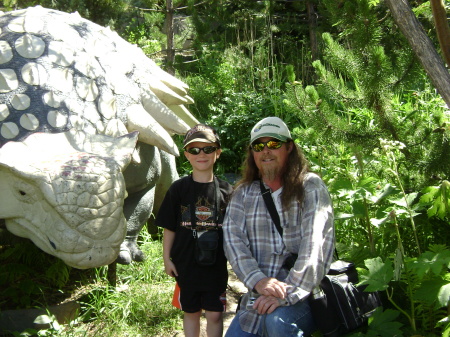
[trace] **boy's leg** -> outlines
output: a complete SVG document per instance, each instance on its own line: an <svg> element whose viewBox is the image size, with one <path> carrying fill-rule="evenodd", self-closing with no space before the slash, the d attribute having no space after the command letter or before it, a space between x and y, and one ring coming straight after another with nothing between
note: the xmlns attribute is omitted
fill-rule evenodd
<svg viewBox="0 0 450 337"><path fill-rule="evenodd" d="M258 337L259 335L248 333L243 331L240 326L238 313L233 319L226 332L225 337Z"/></svg>
<svg viewBox="0 0 450 337"><path fill-rule="evenodd" d="M201 294L198 292L187 290L183 288L180 288L180 301L183 312L184 310L183 326L186 337L199 337L200 333L200 318L202 313L201 302Z"/></svg>
<svg viewBox="0 0 450 337"><path fill-rule="evenodd" d="M206 328L207 336L210 337L222 337L223 335L223 317L222 312L206 311L205 312L206 321L207 323Z"/></svg>
<svg viewBox="0 0 450 337"><path fill-rule="evenodd" d="M185 335L185 337L199 337L200 333L200 317L202 312L200 309L200 311L193 313L189 313L185 312L184 314L183 323L183 327Z"/></svg>
<svg viewBox="0 0 450 337"><path fill-rule="evenodd" d="M275 311L270 314L264 315L261 323L260 334L265 337L302 337L311 335L316 329L308 301L301 301L292 306L278 307Z"/></svg>
<svg viewBox="0 0 450 337"><path fill-rule="evenodd" d="M205 316L207 321L207 325L206 329L208 337L222 337L223 331L223 318L222 313L225 309L224 303L222 301L226 296L224 291L206 291L202 293L202 307L205 311Z"/></svg>

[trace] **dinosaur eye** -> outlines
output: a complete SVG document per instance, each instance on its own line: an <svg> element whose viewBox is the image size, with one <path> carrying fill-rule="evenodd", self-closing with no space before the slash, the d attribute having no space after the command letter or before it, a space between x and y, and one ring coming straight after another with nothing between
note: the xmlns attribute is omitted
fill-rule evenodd
<svg viewBox="0 0 450 337"><path fill-rule="evenodd" d="M23 201L29 203L31 203L37 199L36 191L34 187L31 185L25 182L22 181L15 184L15 188L18 194L18 197Z"/></svg>

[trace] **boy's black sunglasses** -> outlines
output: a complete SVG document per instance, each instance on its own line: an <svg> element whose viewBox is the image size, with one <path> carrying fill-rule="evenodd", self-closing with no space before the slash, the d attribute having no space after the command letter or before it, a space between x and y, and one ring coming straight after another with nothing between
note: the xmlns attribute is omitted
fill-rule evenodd
<svg viewBox="0 0 450 337"><path fill-rule="evenodd" d="M267 146L267 148L272 150L281 148L282 144L285 143L285 142L277 140L270 140L266 142L255 142L251 144L251 148L256 152L260 152L263 151L265 146Z"/></svg>
<svg viewBox="0 0 450 337"><path fill-rule="evenodd" d="M196 147L194 147L186 149L187 152L194 155L198 155L202 150L205 154L209 154L215 152L217 149L217 147L213 146L207 146L202 148Z"/></svg>

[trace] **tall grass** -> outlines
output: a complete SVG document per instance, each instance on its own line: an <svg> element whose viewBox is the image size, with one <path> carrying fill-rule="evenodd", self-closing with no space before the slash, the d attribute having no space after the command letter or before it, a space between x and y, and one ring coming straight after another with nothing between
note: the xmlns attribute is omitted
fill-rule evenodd
<svg viewBox="0 0 450 337"><path fill-rule="evenodd" d="M143 233L143 239L140 246L148 258L142 263L135 263L127 266L117 265L117 289L112 288L105 282L101 282L86 296L87 300L84 305L86 310L83 319L90 322L87 336L172 336L175 330L181 330L181 319L180 311L172 306L171 302L174 285L174 281L166 275L163 268L162 251L162 244L160 240L153 240L147 233ZM99 274L105 274L105 268L99 270ZM105 277L100 275L99 279L104 281Z"/></svg>
<svg viewBox="0 0 450 337"><path fill-rule="evenodd" d="M83 295L78 299L81 305L81 313L77 319L69 324L61 326L50 316L46 319L54 320L52 327L46 330L35 331L29 330L13 335L18 336L46 336L79 337L112 337L173 336L182 330L182 316L180 311L171 305L172 296L175 283L173 279L166 275L163 268L161 240L153 240L148 233L142 233L143 237L140 246L147 258L144 262L127 265L117 265L117 283L116 287L109 285L107 279L107 267L96 268L95 282L78 286Z"/></svg>

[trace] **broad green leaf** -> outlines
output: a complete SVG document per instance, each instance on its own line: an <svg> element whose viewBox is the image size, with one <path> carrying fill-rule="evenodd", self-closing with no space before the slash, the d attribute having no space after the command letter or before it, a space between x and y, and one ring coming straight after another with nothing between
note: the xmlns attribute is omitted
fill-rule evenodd
<svg viewBox="0 0 450 337"><path fill-rule="evenodd" d="M433 217L435 216L441 219L444 219L449 216L450 208L450 198L449 200L450 192L450 183L444 180L440 186L430 186L422 190L423 194L420 199L420 204L428 206L431 204L427 211L428 217Z"/></svg>
<svg viewBox="0 0 450 337"><path fill-rule="evenodd" d="M419 258L410 265L410 268L421 278L430 271L435 275L441 274L442 270L447 267L450 262L450 250L445 250L437 253L431 252L432 251L427 251L421 254Z"/></svg>
<svg viewBox="0 0 450 337"><path fill-rule="evenodd" d="M352 182L349 179L345 178L338 178L330 184L329 188L330 190L330 192L332 192L340 190L352 190L353 188Z"/></svg>
<svg viewBox="0 0 450 337"><path fill-rule="evenodd" d="M442 279L436 279L424 281L416 291L413 297L414 299L425 303L428 305L435 303L437 304L436 308L445 307L448 305L450 297L450 282Z"/></svg>
<svg viewBox="0 0 450 337"><path fill-rule="evenodd" d="M407 207L407 205L404 197L400 197L400 198L388 200L392 203L398 206L405 208Z"/></svg>
<svg viewBox="0 0 450 337"><path fill-rule="evenodd" d="M376 201L373 202L376 203L382 200L387 197L392 195L398 192L398 191L396 188L389 184L386 184L381 192L381 193L376 196Z"/></svg>
<svg viewBox="0 0 450 337"><path fill-rule="evenodd" d="M435 186L430 186L421 191L424 193L420 198L420 202L426 204L431 203L439 192L439 187Z"/></svg>
<svg viewBox="0 0 450 337"><path fill-rule="evenodd" d="M376 218L372 218L370 219L370 223L375 226L378 227L382 224L390 220L390 217L388 216L386 217L385 217L381 219Z"/></svg>
<svg viewBox="0 0 450 337"><path fill-rule="evenodd" d="M367 285L365 291L369 292L380 291L384 290L388 288L389 284L393 277L393 270L392 263L388 258L384 264L380 257L375 257L377 258L365 260L364 262L369 272L361 274L361 282L357 285Z"/></svg>
<svg viewBox="0 0 450 337"><path fill-rule="evenodd" d="M361 200L368 199L372 197L372 193L367 190L368 189L362 188L358 188L360 189L355 190L353 196L356 200Z"/></svg>
<svg viewBox="0 0 450 337"><path fill-rule="evenodd" d="M409 206L411 206L414 202L417 197L418 193L416 192L414 193L410 193L406 195L406 199Z"/></svg>
<svg viewBox="0 0 450 337"><path fill-rule="evenodd" d="M402 323L395 321L399 315L399 312L395 310L389 309L383 311L379 307L369 319L369 328L365 336L379 336L384 337L403 336L402 331L399 329L402 327Z"/></svg>
<svg viewBox="0 0 450 337"><path fill-rule="evenodd" d="M366 214L365 213L365 207L362 201L354 201L352 204L352 208L354 216L358 218L364 218Z"/></svg>
<svg viewBox="0 0 450 337"><path fill-rule="evenodd" d="M367 177L358 182L358 186L361 187L369 188L372 187L371 184L374 181L376 181L376 178L372 177Z"/></svg>

